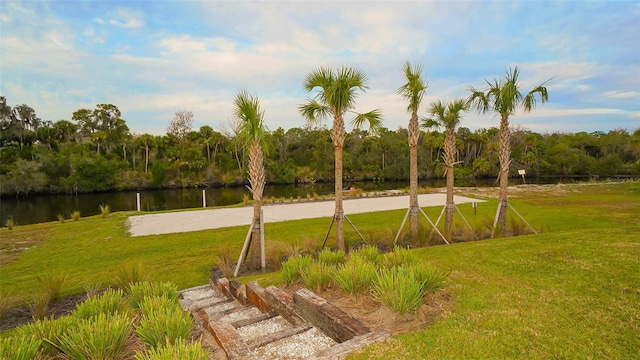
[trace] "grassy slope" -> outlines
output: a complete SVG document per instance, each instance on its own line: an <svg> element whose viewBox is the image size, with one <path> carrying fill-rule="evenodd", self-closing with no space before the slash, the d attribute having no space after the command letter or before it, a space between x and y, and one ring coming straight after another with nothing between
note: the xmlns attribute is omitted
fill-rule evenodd
<svg viewBox="0 0 640 360"><path fill-rule="evenodd" d="M449 272L448 284L456 300L455 310L428 329L395 337L391 342L370 347L348 359L397 359L520 358L535 359L564 358L599 358L622 359L640 358L640 195L621 192L623 185L591 187L585 193L561 196L545 196L511 202L531 222L547 224L548 231L542 234L428 248L417 250L422 258Z"/></svg>
<svg viewBox="0 0 640 360"><path fill-rule="evenodd" d="M421 257L450 273L447 284L455 299L455 310L426 330L397 336L392 342L374 346L350 358L563 358L627 358L640 357L640 219L640 194L628 192L629 184L574 187L565 195L522 195L510 202L534 226L545 230L543 234L418 249ZM41 224L0 230L0 248L5 249L20 242L44 240L10 262L3 258L0 268L0 290L24 297L37 290L36 274L66 272L69 276L66 294L82 292L82 285L113 284L117 267L128 261L140 261L156 280L175 282L181 288L204 284L217 254L229 249L236 256L239 252L248 228L240 227L191 233L132 238L126 235L125 220L131 213L117 213L106 219L98 217L84 218L77 222ZM315 219L268 225L265 230L267 239L302 244L304 238L323 240L329 219ZM349 216L365 236L394 232L404 216L404 210ZM495 200L479 204L478 215L473 216L469 205L459 207L472 224L489 222L495 211ZM279 282L278 273L252 276L264 286ZM441 209L429 208L426 213L435 218ZM355 241L356 235L350 230L347 237Z"/></svg>

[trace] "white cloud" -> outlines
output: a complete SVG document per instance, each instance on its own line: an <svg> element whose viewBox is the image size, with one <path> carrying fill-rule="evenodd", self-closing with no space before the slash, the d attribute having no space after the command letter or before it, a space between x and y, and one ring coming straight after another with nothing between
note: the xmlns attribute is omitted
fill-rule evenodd
<svg viewBox="0 0 640 360"><path fill-rule="evenodd" d="M135 28L144 26L143 14L129 9L121 8L116 11L115 18L108 21L112 25L113 25L125 28Z"/></svg>
<svg viewBox="0 0 640 360"><path fill-rule="evenodd" d="M640 93L636 91L609 91L605 93L604 92L603 97L621 99L634 98L640 98Z"/></svg>

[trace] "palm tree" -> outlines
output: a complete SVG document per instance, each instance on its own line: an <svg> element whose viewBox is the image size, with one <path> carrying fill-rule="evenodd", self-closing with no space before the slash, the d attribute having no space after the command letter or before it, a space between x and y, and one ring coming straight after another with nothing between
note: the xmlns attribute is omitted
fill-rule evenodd
<svg viewBox="0 0 640 360"><path fill-rule="evenodd" d="M395 91L408 101L407 111L412 114L408 126L408 142L410 150L410 233L412 237L417 236L418 230L418 216L419 212L418 197L418 142L420 133L417 114L424 94L428 85L422 75L423 66L419 63L412 67L410 63L406 62L402 69L407 82Z"/></svg>
<svg viewBox="0 0 640 360"><path fill-rule="evenodd" d="M482 91L469 86L467 90L471 93L467 102L480 113L485 113L489 111L493 111L500 115L500 135L499 158L500 162L499 179L500 187L499 206L494 223L494 233L496 223L503 232L506 227L506 212L508 207L507 196L507 191L510 161L510 139L509 116L513 115L518 108L522 108L526 112L530 112L536 105L536 94L539 95L542 104L548 102L548 94L545 82L537 86L523 96L518 81L519 70L517 66L508 70L504 79L495 79L491 82L486 80L487 88Z"/></svg>
<svg viewBox="0 0 640 360"><path fill-rule="evenodd" d="M252 247L251 264L251 268L257 268L261 257L261 234L260 227L262 223L261 208L261 200L265 183L265 172L263 160L263 151L262 147L264 144L266 131L263 120L264 114L260 107L258 98L250 95L247 91L241 90L236 96L234 100L234 117L240 122L239 136L244 143L248 145L249 149L249 163L248 167L249 175L249 180L253 197L253 206L254 210L251 240Z"/></svg>
<svg viewBox="0 0 640 360"><path fill-rule="evenodd" d="M309 98L306 103L298 107L301 113L311 124L316 124L326 117L333 116L333 124L330 135L333 142L335 155L335 210L334 219L336 223L336 244L339 249L345 250L343 227L344 214L342 199L342 177L343 163L342 156L344 142L346 135L343 116L348 112L353 112L355 116L350 123L357 128L367 122L372 130L376 130L381 126L382 116L381 111L377 109L364 113L355 113L353 110L359 90L363 92L367 89L367 78L363 71L350 67L344 66L338 69L333 69L325 67L321 67L313 71L306 76L303 85L306 91L311 92L316 88L317 92L313 99Z"/></svg>
<svg viewBox="0 0 640 360"><path fill-rule="evenodd" d="M454 207L453 189L454 183L454 171L456 147L456 140L455 138L456 128L459 124L462 116L460 112L468 110L468 103L463 99L457 99L449 103L444 103L440 101L434 102L430 105L429 113L432 117L423 121L423 127L442 127L446 130L444 146L444 158L446 169L447 192L446 199L445 227L450 234L453 219Z"/></svg>

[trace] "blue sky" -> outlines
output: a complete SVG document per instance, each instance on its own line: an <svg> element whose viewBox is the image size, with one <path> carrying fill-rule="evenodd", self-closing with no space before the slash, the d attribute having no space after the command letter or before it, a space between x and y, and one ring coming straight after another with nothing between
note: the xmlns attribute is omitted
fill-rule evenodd
<svg viewBox="0 0 640 360"><path fill-rule="evenodd" d="M369 76L369 90L358 97L356 112L382 108L385 128L406 127L409 119L403 99L394 93L403 83L400 67L406 61L423 63L429 86L420 114L424 116L430 102L468 96L467 86L482 88L486 80L502 77L510 66L520 66L522 90L527 91L547 79L550 102L527 114L517 112L510 123L539 133L607 131L620 128L632 131L640 127L640 1L417 1L405 2L383 1L274 1L270 2L190 1L1 1L0 6L0 92L11 106L24 103L32 106L43 120L69 120L75 110L109 102L118 106L133 133L164 134L176 110L192 110L196 128L206 124L218 130L228 129L234 95L242 88L259 97L269 129L298 127L306 124L296 109L309 95L301 88L305 75L319 66L356 66ZM468 112L460 124L473 130L498 125L496 115Z"/></svg>

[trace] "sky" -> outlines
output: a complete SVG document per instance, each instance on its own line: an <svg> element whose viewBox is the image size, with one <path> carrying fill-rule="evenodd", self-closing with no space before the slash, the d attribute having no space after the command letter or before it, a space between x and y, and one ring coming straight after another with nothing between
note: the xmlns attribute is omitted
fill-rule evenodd
<svg viewBox="0 0 640 360"><path fill-rule="evenodd" d="M636 130L640 128L640 1L279 1L0 1L0 95L6 96L8 105L28 104L42 120L70 120L74 111L104 103L117 105L132 133L164 134L176 111L188 110L194 113L194 131L205 124L219 131L229 130L234 96L243 88L259 98L269 130L305 126L297 108L316 93L303 90L304 77L316 68L350 66L362 70L368 77L368 90L359 94L354 110L360 112L381 108L386 129L406 128L410 117L405 100L394 91L404 84L402 69L404 62L422 63L429 86L418 115L426 116L429 103L469 96L468 86L483 89L488 81L504 77L508 69L518 65L523 93L546 81L550 101L529 113L517 112L510 120L512 125L540 133L609 131L616 129ZM497 126L500 120L494 113L480 114L472 111L465 113L460 125L472 130ZM322 124L331 128L331 118Z"/></svg>

